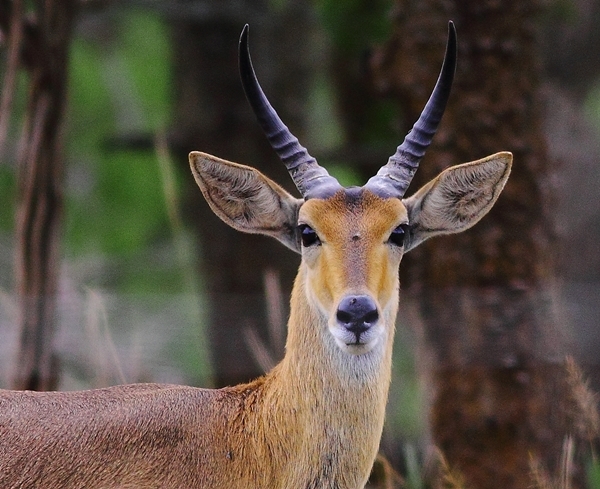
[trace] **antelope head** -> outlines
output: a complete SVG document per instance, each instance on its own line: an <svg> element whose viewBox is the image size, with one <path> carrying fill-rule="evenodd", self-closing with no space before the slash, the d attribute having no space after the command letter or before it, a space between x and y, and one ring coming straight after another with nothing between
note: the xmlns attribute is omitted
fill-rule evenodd
<svg viewBox="0 0 600 489"><path fill-rule="evenodd" d="M268 140L288 170L303 198L297 199L255 169L198 152L189 154L192 172L207 201L218 216L232 227L241 231L270 235L303 256L296 287L302 289L310 313L298 321L308 323L316 316L328 332L326 339L348 354L361 355L390 343L397 311L399 282L398 269L403 254L431 236L464 231L481 219L494 204L508 177L513 155L505 152L447 169L408 199L403 196L439 125L449 96L456 65L456 35L454 27L450 22L446 53L438 80L424 109L412 129L387 163L364 186L345 188L310 156L284 124L267 99L257 80L248 49L248 25L244 28L240 41L240 72L246 95ZM297 313L292 303L292 316Z"/></svg>

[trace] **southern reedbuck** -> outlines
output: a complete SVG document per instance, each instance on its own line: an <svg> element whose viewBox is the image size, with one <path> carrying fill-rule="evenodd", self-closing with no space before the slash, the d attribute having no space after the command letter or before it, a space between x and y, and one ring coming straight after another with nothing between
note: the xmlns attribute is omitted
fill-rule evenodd
<svg viewBox="0 0 600 489"><path fill-rule="evenodd" d="M213 390L172 385L140 384L77 392L45 393L4 391L0 395L0 487L6 488L221 488L225 489L276 488L360 488L365 485L380 442L391 371L392 347L399 295L399 265L403 254L431 236L464 231L484 216L494 204L508 177L513 155L505 152L447 169L409 198L402 198L437 128L445 108L455 70L456 34L451 23L443 67L431 96L418 121L386 165L362 187L344 188L317 163L280 120L259 86L249 56L246 25L240 40L240 71L247 97L269 141L288 169L303 198L295 198L257 170L198 152L190 153L191 171L210 206L224 222L241 231L272 236L302 256L292 293L285 358L268 374L248 384Z"/></svg>

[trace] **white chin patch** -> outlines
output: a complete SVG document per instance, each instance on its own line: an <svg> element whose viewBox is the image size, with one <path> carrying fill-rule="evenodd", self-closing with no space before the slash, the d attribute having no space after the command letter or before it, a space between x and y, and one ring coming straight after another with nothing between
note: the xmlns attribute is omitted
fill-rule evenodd
<svg viewBox="0 0 600 489"><path fill-rule="evenodd" d="M359 338L353 333L343 329L337 325L329 330L334 338L337 345L342 351L355 355L362 355L372 350L379 342L381 334L378 327L373 327L372 329L361 334Z"/></svg>

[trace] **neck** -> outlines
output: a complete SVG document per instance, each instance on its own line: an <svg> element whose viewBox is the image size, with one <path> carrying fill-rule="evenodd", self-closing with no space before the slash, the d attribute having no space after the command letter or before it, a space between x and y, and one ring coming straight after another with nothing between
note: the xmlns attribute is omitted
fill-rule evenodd
<svg viewBox="0 0 600 489"><path fill-rule="evenodd" d="M383 426L389 384L391 376L391 360L395 314L389 320L386 340L365 355L351 355L338 348L327 328L327 319L309 303L305 293L304 274L301 268L292 293L292 304L285 358L268 376L265 387L265 423L281 434L286 443L282 448L281 459L290 463L281 467L290 476L288 487L301 487L300 482L306 483L307 474L312 474L311 480L328 487L327 481L334 487L358 487L365 483L377 452Z"/></svg>

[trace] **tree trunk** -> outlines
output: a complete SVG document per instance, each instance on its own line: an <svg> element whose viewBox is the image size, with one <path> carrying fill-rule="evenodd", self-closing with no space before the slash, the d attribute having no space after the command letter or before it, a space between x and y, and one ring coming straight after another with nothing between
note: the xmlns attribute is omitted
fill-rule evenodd
<svg viewBox="0 0 600 489"><path fill-rule="evenodd" d="M557 272L563 281L563 294L568 320L572 326L574 345L578 361L584 365L591 384L596 391L600 391L600 332L597 327L600 313L600 203L594 197L600 184L600 139L598 135L598 117L590 117L590 101L598 99L596 89L600 64L589 61L600 57L600 3L587 0L572 0L572 2L551 4L544 21L543 54L547 76L545 124L550 153L559 161L558 205L556 209L560 235L560 249ZM565 5L568 9L568 19L565 21Z"/></svg>
<svg viewBox="0 0 600 489"><path fill-rule="evenodd" d="M22 4L16 1L11 6L3 5L3 13L9 13L11 28L11 42L19 42L20 64L27 70L29 77L27 110L20 142L18 161L18 181L19 187L16 223L17 254L16 259L16 282L19 301L19 347L16 366L11 384L16 389L49 390L56 387L58 376L52 341L55 327L55 309L59 260L59 233L62 203L61 183L62 169L61 134L66 88L69 47L77 4L74 0L37 2L32 15L24 16Z"/></svg>
<svg viewBox="0 0 600 489"><path fill-rule="evenodd" d="M395 10L395 31L389 42L372 58L374 83L402 101L410 125L415 121L425 102L441 64L448 19L456 22L459 44L458 67L453 92L441 127L412 185L415 189L448 165L473 160L501 150L514 152L513 172L500 199L488 216L467 233L428 242L404 258L403 283L416 302L422 322L421 336L429 362L425 365L430 383L430 427L434 443L441 448L450 465L463 473L467 488L520 488L531 487L530 465L532 456L553 473L557 471L563 440L569 429L563 403L567 396L558 322L554 301L554 257L555 239L548 192L553 164L547 156L540 115L540 61L538 57L537 17L541 11L537 1L421 1L397 0Z"/></svg>
<svg viewBox="0 0 600 489"><path fill-rule="evenodd" d="M267 10L266 2L256 2L241 12L228 6L221 0L206 3L215 11L202 19L178 20L173 29L175 52L175 124L172 141L181 161L187 166L187 154L192 150L204 151L229 160L254 166L293 192L293 186L284 166L277 158L261 132L245 98L239 79L237 56L238 39L245 22L250 24L250 47L256 71L265 91L276 109L291 130L302 140L302 129L309 85L310 17L308 4L301 3L287 6L276 12ZM263 373L245 341L247 328L255 328L262 339L266 341L266 309L263 286L263 272L270 268L280 271L284 288L284 296L288 296L299 261L293 253L284 249L281 244L263 237L240 233L223 224L210 210L193 181L189 177L188 215L197 229L200 242L201 272L209 301L209 338L217 386L236 384L257 377ZM269 23L262 21L268 15Z"/></svg>

